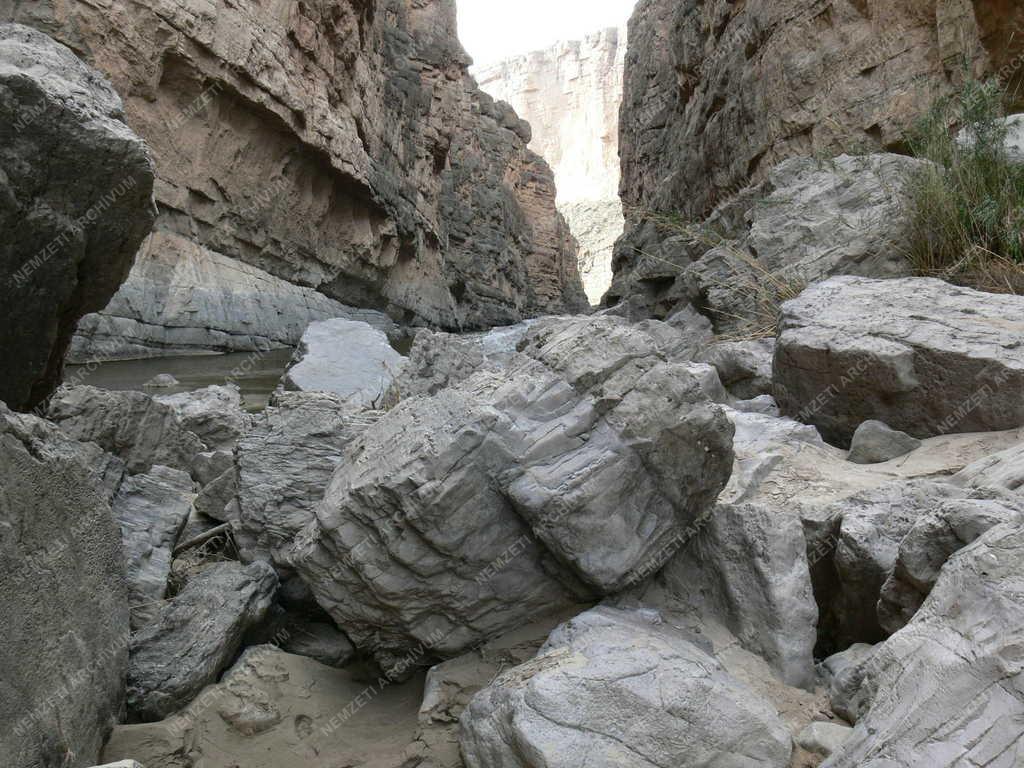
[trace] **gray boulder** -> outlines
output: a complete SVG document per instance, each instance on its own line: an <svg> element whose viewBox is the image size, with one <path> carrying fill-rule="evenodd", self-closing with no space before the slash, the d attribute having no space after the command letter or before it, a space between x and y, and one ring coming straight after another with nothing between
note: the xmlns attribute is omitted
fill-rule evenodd
<svg viewBox="0 0 1024 768"><path fill-rule="evenodd" d="M356 654L355 647L343 632L333 625L312 621L293 623L288 628L288 636L281 644L281 648L290 653L311 658L329 667L342 668L354 659Z"/></svg>
<svg viewBox="0 0 1024 768"><path fill-rule="evenodd" d="M866 669L866 664L879 646L860 643L856 643L845 650L830 656L823 661L819 668L823 682L828 690L830 705L835 713L854 724L859 716L857 698Z"/></svg>
<svg viewBox="0 0 1024 768"><path fill-rule="evenodd" d="M1005 494L972 491L969 498L946 500L919 518L901 542L894 568L882 588L878 605L878 613L881 626L887 633L895 633L911 620L932 589L944 564L956 552L977 539L988 530L1000 524L1020 519L1024 513L1024 500Z"/></svg>
<svg viewBox="0 0 1024 768"><path fill-rule="evenodd" d="M148 389L164 389L175 388L181 386L179 381L172 374L159 374L146 382L143 386Z"/></svg>
<svg viewBox="0 0 1024 768"><path fill-rule="evenodd" d="M206 686L215 682L222 671L228 667L240 650L245 634L263 621L273 601L278 581L273 569L267 564L258 562L246 566L236 563L218 563L207 566L189 581L181 593L162 604L155 619L132 636L128 677L128 716L135 722L157 721L184 707Z"/></svg>
<svg viewBox="0 0 1024 768"><path fill-rule="evenodd" d="M198 512L208 517L221 522L229 522L238 518L236 513L237 507L232 505L238 494L238 478L236 470L232 467L203 487L194 502L195 508Z"/></svg>
<svg viewBox="0 0 1024 768"><path fill-rule="evenodd" d="M21 410L35 407L54 391L61 378L64 357L79 317L103 308L127 276L136 253L154 223L156 211L152 201L154 168L147 146L125 124L122 102L109 83L67 48L34 29L18 25L0 24L0 177L0 299L6 318L0 329L0 349L4 349L4 375L0 381L0 399Z"/></svg>
<svg viewBox="0 0 1024 768"><path fill-rule="evenodd" d="M929 278L910 278L881 281L855 277L837 277L814 285L784 305L774 363L775 394L784 413L817 426L831 443L848 445L858 425L873 418L918 438L957 432L1004 431L1024 424L1024 345L1019 344L1024 331L1024 297L982 293Z"/></svg>
<svg viewBox="0 0 1024 768"><path fill-rule="evenodd" d="M146 474L126 477L111 507L119 524L127 564L126 569L130 600L132 629L137 630L153 619L160 610L159 603L164 599L167 589L173 550L189 517L194 497L192 479L186 472L156 465Z"/></svg>
<svg viewBox="0 0 1024 768"><path fill-rule="evenodd" d="M693 535L667 563L657 578L673 598L673 607L688 609L701 616L714 618L729 629L747 649L762 656L785 684L812 690L816 683L813 653L817 637L816 626L818 617L800 519L795 513L763 504L719 504L695 529Z"/></svg>
<svg viewBox="0 0 1024 768"><path fill-rule="evenodd" d="M891 429L884 422L869 420L859 426L853 436L848 461L860 464L873 464L885 462L907 454L921 446L922 442L903 432Z"/></svg>
<svg viewBox="0 0 1024 768"><path fill-rule="evenodd" d="M1020 522L997 526L951 558L921 609L906 627L886 641L867 662L860 692L864 713L843 749L823 764L823 768L887 768L904 765L926 765L930 768L949 768L972 765L1017 766L1021 758L1021 723L1024 719L1024 677L1019 649L1024 639L1024 528Z"/></svg>
<svg viewBox="0 0 1024 768"><path fill-rule="evenodd" d="M535 659L503 673L473 698L461 718L460 744L467 768L568 768L585 765L595 768L669 766L789 766L792 739L771 705L728 675L719 663L680 633L661 623L655 611L629 611L600 607L579 616L554 631Z"/></svg>
<svg viewBox="0 0 1024 768"><path fill-rule="evenodd" d="M757 339L744 341L724 342L717 342L711 345L696 358L698 361L708 363L716 369L723 384L730 393L736 397L746 400L773 394L772 365L775 343L774 339Z"/></svg>
<svg viewBox="0 0 1024 768"><path fill-rule="evenodd" d="M312 323L304 333L291 363L282 380L282 387L287 391L329 392L358 407L375 408L385 407L392 383L405 364L405 358L392 348L385 334L366 323L343 319L334 319Z"/></svg>
<svg viewBox="0 0 1024 768"><path fill-rule="evenodd" d="M796 743L802 748L811 753L827 757L839 750L852 734L853 728L842 724L817 721L807 726L796 738Z"/></svg>
<svg viewBox="0 0 1024 768"><path fill-rule="evenodd" d="M240 390L236 384L210 386L203 389L171 395L161 395L153 398L159 402L171 406L176 411L184 428L196 434L210 450L230 450L241 436L251 427L252 417L243 410Z"/></svg>
<svg viewBox="0 0 1024 768"><path fill-rule="evenodd" d="M51 424L32 416L15 414L0 402L0 531L0 599L5 623L0 652L0 762L8 766L62 766L72 754L78 766L98 761L101 745L123 711L125 677L128 661L128 604L121 539L104 490L89 469L96 448L70 440Z"/></svg>
<svg viewBox="0 0 1024 768"><path fill-rule="evenodd" d="M115 392L87 386L60 389L49 402L46 415L67 434L77 440L95 442L105 450L118 456L126 462L128 470L133 474L146 473L155 465L188 471L196 455L206 449L200 438L184 427L175 409L141 392Z"/></svg>
<svg viewBox="0 0 1024 768"><path fill-rule="evenodd" d="M542 609L553 609L592 594L617 592L679 543L682 532L711 505L725 483L732 464L732 429L722 411L709 403L708 390L718 380L710 367L665 359L683 344L674 330L662 324L652 332L606 317L542 320L532 327L518 347L526 358L502 373L481 372L433 396L405 400L351 443L328 488L314 524L304 533L290 558L321 604L361 649L370 646L385 664L429 640L437 656L456 655L473 643L501 633Z"/></svg>

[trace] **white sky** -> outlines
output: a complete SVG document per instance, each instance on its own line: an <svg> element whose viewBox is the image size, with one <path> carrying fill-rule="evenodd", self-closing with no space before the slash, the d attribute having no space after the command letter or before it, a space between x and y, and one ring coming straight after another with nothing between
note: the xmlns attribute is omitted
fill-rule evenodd
<svg viewBox="0 0 1024 768"><path fill-rule="evenodd" d="M459 14L459 38L476 65L486 65L510 56L544 48L560 40L573 40L606 27L625 24L637 0L514 0L456 0Z"/></svg>

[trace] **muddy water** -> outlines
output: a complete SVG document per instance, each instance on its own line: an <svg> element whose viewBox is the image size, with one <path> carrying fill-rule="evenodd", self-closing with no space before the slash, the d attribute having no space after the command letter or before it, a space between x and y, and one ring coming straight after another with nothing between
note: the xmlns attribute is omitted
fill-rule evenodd
<svg viewBox="0 0 1024 768"><path fill-rule="evenodd" d="M142 360L104 362L66 367L64 377L66 383L83 384L116 391L138 390L153 394L169 394L197 389L216 384L221 385L231 381L240 387L246 409L258 412L266 407L269 396L276 387L292 355L292 348L265 352L236 353L223 355L154 358ZM143 385L157 375L164 373L171 374L181 383L179 387L147 390Z"/></svg>

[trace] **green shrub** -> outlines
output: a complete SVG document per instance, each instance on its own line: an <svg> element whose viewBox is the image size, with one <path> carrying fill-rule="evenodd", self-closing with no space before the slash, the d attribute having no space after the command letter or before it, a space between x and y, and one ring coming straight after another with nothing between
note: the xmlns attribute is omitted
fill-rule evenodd
<svg viewBox="0 0 1024 768"><path fill-rule="evenodd" d="M1005 147L1006 131L1003 114L1004 93L997 82L967 81L958 96L939 101L917 124L908 139L913 155L935 163L915 174L908 184L911 227L910 256L917 272L989 290L1020 293L1024 287L1024 167L1011 163ZM958 143L957 136L962 127L971 140Z"/></svg>

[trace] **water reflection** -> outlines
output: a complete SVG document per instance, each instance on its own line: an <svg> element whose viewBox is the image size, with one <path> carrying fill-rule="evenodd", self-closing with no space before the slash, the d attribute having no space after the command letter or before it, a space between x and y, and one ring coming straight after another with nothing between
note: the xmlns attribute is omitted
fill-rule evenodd
<svg viewBox="0 0 1024 768"><path fill-rule="evenodd" d="M220 355L152 358L141 360L102 362L85 365L70 365L65 367L64 382L82 384L115 391L139 390L152 394L170 394L198 389L211 385L232 382L240 387L246 410L259 411L266 407L269 397L276 387L292 355L293 349L288 348L265 352L251 352ZM174 376L181 386L149 390L143 386L156 376L165 373Z"/></svg>

